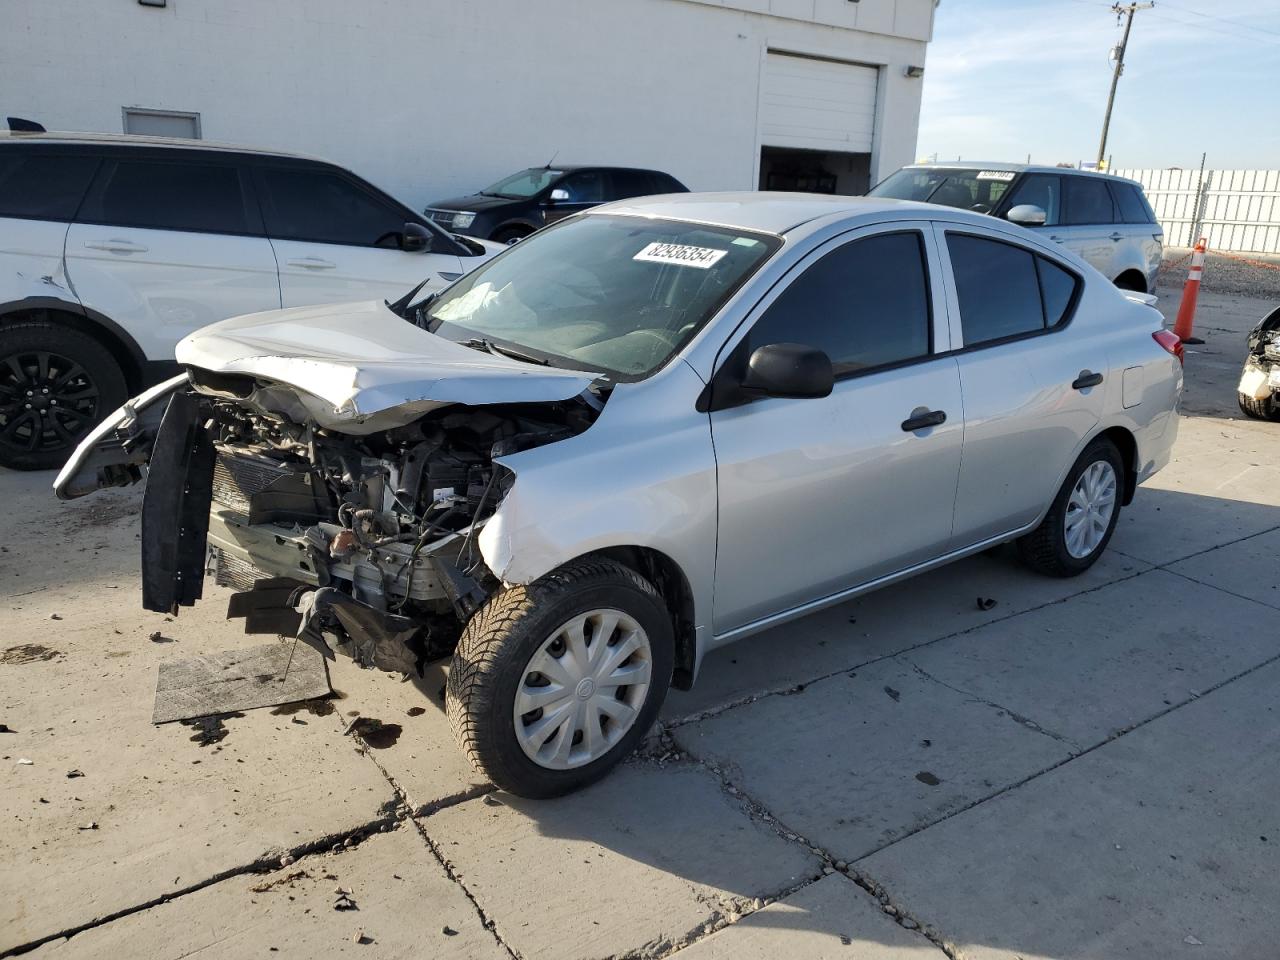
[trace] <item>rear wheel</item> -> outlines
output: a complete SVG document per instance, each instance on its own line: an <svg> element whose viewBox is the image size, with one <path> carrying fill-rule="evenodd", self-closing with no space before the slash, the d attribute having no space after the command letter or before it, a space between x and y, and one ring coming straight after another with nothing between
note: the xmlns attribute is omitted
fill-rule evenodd
<svg viewBox="0 0 1280 960"><path fill-rule="evenodd" d="M98 340L81 331L50 322L33 320L0 325L0 466L26 470L45 469L61 466L88 431L129 397L125 377L111 353Z"/></svg>
<svg viewBox="0 0 1280 960"><path fill-rule="evenodd" d="M1016 541L1021 559L1034 569L1047 575L1062 577L1076 576L1091 567L1105 550L1118 521L1124 472L1123 461L1115 445L1106 439L1098 438L1087 447L1070 470L1048 513L1037 529Z"/></svg>
<svg viewBox="0 0 1280 960"><path fill-rule="evenodd" d="M562 795L597 780L634 749L655 718L669 686L674 654L674 635L670 616L654 586L634 571L611 560L587 558L561 568L527 586L514 586L496 595L468 622L454 657L447 686L446 707L455 736L475 768L503 789L525 798Z"/></svg>

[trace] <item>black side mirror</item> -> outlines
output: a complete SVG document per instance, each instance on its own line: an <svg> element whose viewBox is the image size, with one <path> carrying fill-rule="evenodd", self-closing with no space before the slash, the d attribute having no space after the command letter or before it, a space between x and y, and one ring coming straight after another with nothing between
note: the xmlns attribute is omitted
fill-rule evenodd
<svg viewBox="0 0 1280 960"><path fill-rule="evenodd" d="M430 249L432 236L425 226L419 223L410 221L405 223L400 239L400 248L407 252L423 252Z"/></svg>
<svg viewBox="0 0 1280 960"><path fill-rule="evenodd" d="M832 391L834 383L832 363L825 352L802 344L792 343L775 343L759 347L750 355L746 373L741 384L744 389L759 392L767 396L791 398L819 398L828 396Z"/></svg>

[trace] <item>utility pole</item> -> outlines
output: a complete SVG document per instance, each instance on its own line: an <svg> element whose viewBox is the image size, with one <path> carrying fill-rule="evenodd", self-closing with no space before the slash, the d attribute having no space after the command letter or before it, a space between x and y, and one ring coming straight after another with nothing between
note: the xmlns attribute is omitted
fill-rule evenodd
<svg viewBox="0 0 1280 960"><path fill-rule="evenodd" d="M1142 3L1132 2L1126 5L1115 3L1112 8L1118 18L1126 17L1124 33L1120 44L1116 49L1116 59L1097 158L1098 169L1102 169L1113 106L1118 82L1123 70L1124 59L1135 12L1140 9L1148 9L1155 6L1155 1Z"/></svg>

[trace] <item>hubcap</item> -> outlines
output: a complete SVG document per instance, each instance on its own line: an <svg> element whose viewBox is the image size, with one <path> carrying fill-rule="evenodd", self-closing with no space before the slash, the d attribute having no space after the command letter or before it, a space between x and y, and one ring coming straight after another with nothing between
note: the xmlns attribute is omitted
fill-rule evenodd
<svg viewBox="0 0 1280 960"><path fill-rule="evenodd" d="M1068 500L1065 518L1065 542L1068 553L1078 560L1092 555L1102 541L1110 524L1116 506L1117 478L1113 467L1108 461L1095 461L1086 468L1077 481Z"/></svg>
<svg viewBox="0 0 1280 960"><path fill-rule="evenodd" d="M22 351L0 358L0 446L23 454L63 448L73 444L96 419L99 400L98 387L86 371L74 361L50 351Z"/></svg>
<svg viewBox="0 0 1280 960"><path fill-rule="evenodd" d="M598 609L573 618L551 634L530 659L516 693L513 714L516 737L526 755L538 765L550 769L569 769L589 763L610 751L633 726L647 696L651 674L651 647L646 633L636 621L617 609Z"/></svg>

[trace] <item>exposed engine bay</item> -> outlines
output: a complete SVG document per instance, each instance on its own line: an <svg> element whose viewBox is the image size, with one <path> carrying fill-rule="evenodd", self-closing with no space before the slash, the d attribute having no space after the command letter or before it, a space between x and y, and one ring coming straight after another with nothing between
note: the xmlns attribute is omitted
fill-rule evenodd
<svg viewBox="0 0 1280 960"><path fill-rule="evenodd" d="M407 426L354 436L322 428L306 415L291 388L249 377L191 369L191 389L174 393L154 438L143 515L143 601L148 609L172 612L199 599L205 572L235 591L227 616L245 618L246 632L297 635L330 656L340 652L367 666L408 673L452 652L464 623L500 584L486 566L477 545L478 533L509 491L515 476L495 459L580 434L593 423L604 401L592 391L561 402L480 406L449 405L432 410Z"/></svg>

